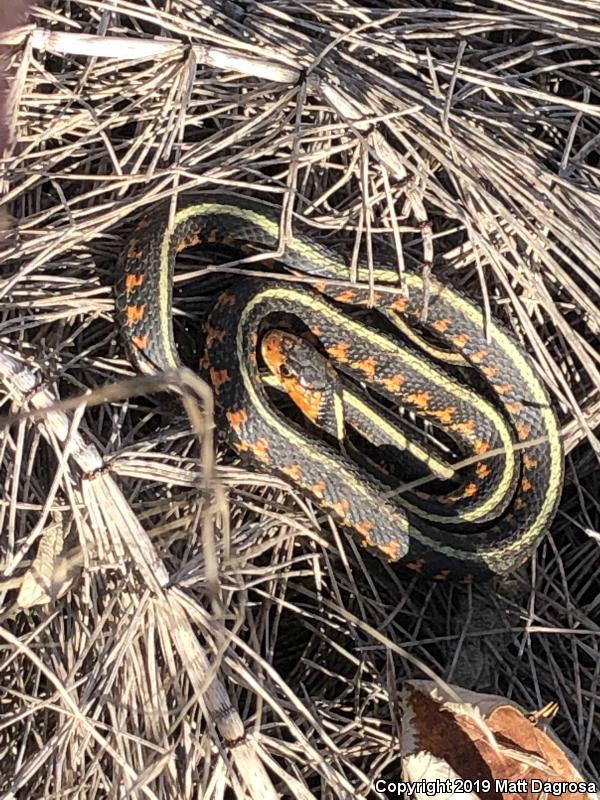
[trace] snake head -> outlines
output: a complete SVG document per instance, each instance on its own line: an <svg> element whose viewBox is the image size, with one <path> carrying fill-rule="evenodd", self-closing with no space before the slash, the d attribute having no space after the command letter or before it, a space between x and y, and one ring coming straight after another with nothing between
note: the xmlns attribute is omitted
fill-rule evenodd
<svg viewBox="0 0 600 800"><path fill-rule="evenodd" d="M268 382L286 393L307 418L323 428L322 417L328 416L335 394L340 392L339 378L335 370L325 357L310 344L299 336L279 329L272 329L265 334L261 342L261 352L264 362L274 379Z"/></svg>

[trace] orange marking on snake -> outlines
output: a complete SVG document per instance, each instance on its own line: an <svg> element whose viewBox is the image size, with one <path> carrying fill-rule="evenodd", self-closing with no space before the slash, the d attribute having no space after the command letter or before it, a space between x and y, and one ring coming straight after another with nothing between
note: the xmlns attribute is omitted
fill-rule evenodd
<svg viewBox="0 0 600 800"><path fill-rule="evenodd" d="M270 458L268 453L269 449L269 444L266 438L261 438L254 442L243 441L238 444L238 449L241 451L246 451L250 452L260 461L265 464L270 464Z"/></svg>
<svg viewBox="0 0 600 800"><path fill-rule="evenodd" d="M387 557L389 561L394 562L400 558L401 554L401 546L399 542L391 542L384 545L377 545L377 549L381 552Z"/></svg>
<svg viewBox="0 0 600 800"><path fill-rule="evenodd" d="M400 390L406 379L404 375L400 373L396 373L395 375L389 378L385 378L381 380L382 385L384 385L388 390L392 392L396 392Z"/></svg>
<svg viewBox="0 0 600 800"><path fill-rule="evenodd" d="M138 247L139 241L135 239L130 240L127 253L127 258L133 260L138 260L144 257L144 251Z"/></svg>
<svg viewBox="0 0 600 800"><path fill-rule="evenodd" d="M451 430L466 436L468 437L473 435L475 430L475 421L470 419L459 423L455 423L451 425Z"/></svg>
<svg viewBox="0 0 600 800"><path fill-rule="evenodd" d="M476 473L478 477L482 480L488 477L491 473L490 467L482 463L479 463L476 468Z"/></svg>
<svg viewBox="0 0 600 800"><path fill-rule="evenodd" d="M369 536L374 526L372 522L368 521L365 521L354 524L354 527L358 532L370 545L371 543Z"/></svg>
<svg viewBox="0 0 600 800"><path fill-rule="evenodd" d="M177 252L181 252L186 249L192 247L202 244L202 238L198 232L194 232L187 238L181 239L177 244L176 248Z"/></svg>
<svg viewBox="0 0 600 800"><path fill-rule="evenodd" d="M504 406L508 412L515 415L520 414L523 409L522 403L518 402L508 403Z"/></svg>
<svg viewBox="0 0 600 800"><path fill-rule="evenodd" d="M142 320L145 314L146 305L137 306L127 305L127 325L130 327Z"/></svg>
<svg viewBox="0 0 600 800"><path fill-rule="evenodd" d="M440 333L444 333L451 325L451 320L447 319L441 319L434 322L432 326L434 329Z"/></svg>
<svg viewBox="0 0 600 800"><path fill-rule="evenodd" d="M341 363L347 363L348 359L348 353L349 347L348 343L341 342L328 348L327 347L327 352Z"/></svg>
<svg viewBox="0 0 600 800"><path fill-rule="evenodd" d="M488 378L493 378L497 376L498 372L497 368L490 366L482 368L482 373Z"/></svg>
<svg viewBox="0 0 600 800"><path fill-rule="evenodd" d="M335 296L335 300L342 303L352 303L356 297L356 292L350 289L346 289Z"/></svg>
<svg viewBox="0 0 600 800"><path fill-rule="evenodd" d="M431 416L435 417L445 424L450 424L454 415L456 412L456 407L448 407L435 411L430 412Z"/></svg>
<svg viewBox="0 0 600 800"><path fill-rule="evenodd" d="M470 359L473 363L478 364L486 358L488 354L488 350L480 350L470 355Z"/></svg>
<svg viewBox="0 0 600 800"><path fill-rule="evenodd" d="M407 569L420 573L422 573L425 567L426 562L419 559L419 560L408 562L404 565Z"/></svg>
<svg viewBox="0 0 600 800"><path fill-rule="evenodd" d="M229 246L233 244L235 240L235 235L231 233L227 233L223 238L222 243L227 246Z"/></svg>
<svg viewBox="0 0 600 800"><path fill-rule="evenodd" d="M517 436L520 441L524 441L528 439L530 435L531 430L530 426L525 425L521 424L516 426Z"/></svg>
<svg viewBox="0 0 600 800"><path fill-rule="evenodd" d="M357 369L364 373L369 379L373 379L375 375L377 366L377 359L373 356L368 356L363 359L352 362L351 365L352 367Z"/></svg>
<svg viewBox="0 0 600 800"><path fill-rule="evenodd" d="M248 415L246 411L242 409L238 411L229 411L225 414L230 424L234 431L238 432L241 427L248 419Z"/></svg>
<svg viewBox="0 0 600 800"><path fill-rule="evenodd" d="M207 239L209 243L217 243L218 241L218 229L214 226L209 232Z"/></svg>
<svg viewBox="0 0 600 800"><path fill-rule="evenodd" d="M523 464L526 469L531 470L535 469L538 465L538 460L528 455L523 455Z"/></svg>
<svg viewBox="0 0 600 800"><path fill-rule="evenodd" d="M346 518L350 505L348 500L344 498L342 500L330 505L330 507L338 516L342 518Z"/></svg>
<svg viewBox="0 0 600 800"><path fill-rule="evenodd" d="M430 392L421 392L417 393L413 393L407 396L407 401L424 410L427 410L432 396Z"/></svg>
<svg viewBox="0 0 600 800"><path fill-rule="evenodd" d="M312 284L312 285L314 289L318 292L322 294L326 292L327 286L326 282L324 281L318 281Z"/></svg>
<svg viewBox="0 0 600 800"><path fill-rule="evenodd" d="M209 327L206 333L206 346L209 347L216 341L223 342L226 334L225 330Z"/></svg>
<svg viewBox="0 0 600 800"><path fill-rule="evenodd" d="M218 393L222 385L228 382L231 378L231 377L227 369L217 370L211 367L210 371L210 375L214 390Z"/></svg>
<svg viewBox="0 0 600 800"><path fill-rule="evenodd" d="M144 334L146 335L133 336L131 340L132 342L138 349L143 350L147 349L149 342L149 334Z"/></svg>
<svg viewBox="0 0 600 800"><path fill-rule="evenodd" d="M326 486L324 481L321 481L312 485L310 488L311 492L316 496L321 499L324 497Z"/></svg>
<svg viewBox="0 0 600 800"><path fill-rule="evenodd" d="M473 444L473 448L476 454L480 455L485 453L489 451L491 447L490 443L484 441L480 439L476 439Z"/></svg>
<svg viewBox="0 0 600 800"><path fill-rule="evenodd" d="M439 581L443 581L447 579L450 574L450 570L446 569L445 569L443 570L442 570L434 576L433 577L434 580Z"/></svg>
<svg viewBox="0 0 600 800"><path fill-rule="evenodd" d="M452 340L453 344L459 349L463 349L470 340L470 336L466 334L458 334L454 336L453 335Z"/></svg>
<svg viewBox="0 0 600 800"><path fill-rule="evenodd" d="M300 465L295 464L289 466L283 467L281 470L282 472L293 480L299 483L302 478L302 471Z"/></svg>
<svg viewBox="0 0 600 800"><path fill-rule="evenodd" d="M478 485L474 483L470 483L465 486L462 497L466 498L471 497L477 494L478 490Z"/></svg>
<svg viewBox="0 0 600 800"><path fill-rule="evenodd" d="M310 327L310 331L312 335L318 338L321 336L321 328L317 326Z"/></svg>
<svg viewBox="0 0 600 800"><path fill-rule="evenodd" d="M219 297L217 301L217 306L233 306L235 302L235 296L232 294L227 292L223 292Z"/></svg>
<svg viewBox="0 0 600 800"><path fill-rule="evenodd" d="M401 313L405 312L408 301L409 300L405 297L400 296L393 301L390 305L390 309Z"/></svg>
<svg viewBox="0 0 600 800"><path fill-rule="evenodd" d="M129 273L126 277L126 293L132 293L136 287L140 287L144 283L145 277L143 274L135 274Z"/></svg>
<svg viewBox="0 0 600 800"><path fill-rule="evenodd" d="M525 477L524 477L521 482L521 488L523 492L530 492L533 487L532 481Z"/></svg>
<svg viewBox="0 0 600 800"><path fill-rule="evenodd" d="M500 395L504 395L510 393L514 389L513 385L509 384L501 384L494 387L496 393Z"/></svg>

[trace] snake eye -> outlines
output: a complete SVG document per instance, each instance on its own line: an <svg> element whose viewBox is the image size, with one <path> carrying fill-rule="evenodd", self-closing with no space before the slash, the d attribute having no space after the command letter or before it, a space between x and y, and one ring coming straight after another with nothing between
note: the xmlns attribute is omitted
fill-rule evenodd
<svg viewBox="0 0 600 800"><path fill-rule="evenodd" d="M286 364L282 364L280 367L280 373L282 377L287 378L291 377L292 373L290 369Z"/></svg>

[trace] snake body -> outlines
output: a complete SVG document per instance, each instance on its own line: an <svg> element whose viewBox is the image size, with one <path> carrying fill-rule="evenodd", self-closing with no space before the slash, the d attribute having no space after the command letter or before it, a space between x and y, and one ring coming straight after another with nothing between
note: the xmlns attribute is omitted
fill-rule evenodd
<svg viewBox="0 0 600 800"><path fill-rule="evenodd" d="M439 580L450 577L465 580L512 571L530 556L555 514L562 487L563 455L557 420L544 387L523 348L493 319L489 325L476 305L449 286L412 272L405 274L406 296L398 292L398 275L389 269L358 270L358 283L349 286L349 269L342 259L307 236L297 232L279 260L291 275L315 278L310 287L287 281L244 279L218 297L206 324L205 368L214 389L221 424L227 428L233 449L259 468L282 476L361 538L363 544L384 557ZM293 315L335 367L357 384L367 384L391 405L407 408L446 433L471 465L459 471L451 490L435 498L419 491L391 498L389 490L338 448L300 428L275 407L260 372L260 340L270 321ZM130 359L142 372L151 373L180 365L172 330L172 277L177 252L195 245L220 245L246 255L277 250L279 226L276 208L247 198L210 195L186 204L176 214L169 230L166 209L144 218L131 238L119 264L116 292L116 309ZM368 328L344 312L343 307L372 305L395 325L420 329L449 352L448 361L465 363L484 380L490 400L460 381L436 358L379 329ZM368 404L361 410L368 420L377 416ZM438 462L437 473L453 466ZM369 276L375 282L375 292L368 289Z"/></svg>

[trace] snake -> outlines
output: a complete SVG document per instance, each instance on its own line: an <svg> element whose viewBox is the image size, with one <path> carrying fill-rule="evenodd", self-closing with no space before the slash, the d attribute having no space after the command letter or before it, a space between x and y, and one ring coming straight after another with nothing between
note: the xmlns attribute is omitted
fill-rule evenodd
<svg viewBox="0 0 600 800"><path fill-rule="evenodd" d="M401 280L396 269L360 265L352 271L345 259L295 224L292 236L279 249L281 212L274 204L243 196L212 193L184 199L173 215L164 205L141 217L119 259L115 289L117 319L129 360L141 373L152 374L182 366L174 337L172 283L177 254L190 247L216 248L243 259L276 256L279 274L241 277L215 299L204 324L204 350L200 368L213 388L219 424L235 452L255 469L278 476L329 515L373 554L431 579L470 582L512 572L529 559L557 513L563 482L564 458L557 416L534 362L517 339L462 292L422 271L406 269ZM428 469L437 489L429 492L426 478L396 489L357 458L349 439L367 442L373 460L386 472L390 449L404 455L418 477L420 464ZM286 389L296 416L275 400Z"/></svg>

